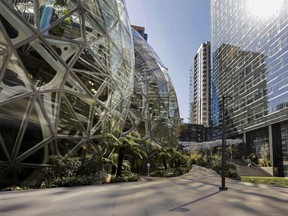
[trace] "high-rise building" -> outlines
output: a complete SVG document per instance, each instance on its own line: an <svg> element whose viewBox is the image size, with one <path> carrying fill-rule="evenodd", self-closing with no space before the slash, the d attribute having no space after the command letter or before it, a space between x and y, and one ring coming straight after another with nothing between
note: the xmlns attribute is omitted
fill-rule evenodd
<svg viewBox="0 0 288 216"><path fill-rule="evenodd" d="M188 122L191 124L193 124L193 118L194 102L194 71L191 67L189 75L189 113Z"/></svg>
<svg viewBox="0 0 288 216"><path fill-rule="evenodd" d="M206 42L201 44L194 58L194 79L190 79L194 81L194 102L192 120L193 124L198 124L203 125L206 127L210 127L210 71L211 73L210 66L210 42Z"/></svg>
<svg viewBox="0 0 288 216"><path fill-rule="evenodd" d="M212 63L211 79L212 99L212 115L214 138L220 138L222 122L222 96L230 96L225 101L225 111L226 133L228 138L242 138L245 143L245 155L253 153L262 160L270 161L274 171L274 175L288 176L288 54L288 1L280 0L239 0L235 1L225 0L211 0L211 29L212 39L211 43Z"/></svg>
<svg viewBox="0 0 288 216"><path fill-rule="evenodd" d="M187 142L191 141L196 142L201 142L205 141L205 129L203 125L191 124L184 123L179 126L180 127L179 140L182 142Z"/></svg>

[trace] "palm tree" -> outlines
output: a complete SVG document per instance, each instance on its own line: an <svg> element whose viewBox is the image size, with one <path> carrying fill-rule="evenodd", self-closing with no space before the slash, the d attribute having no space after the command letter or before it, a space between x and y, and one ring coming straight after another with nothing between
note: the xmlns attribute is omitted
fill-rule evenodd
<svg viewBox="0 0 288 216"><path fill-rule="evenodd" d="M145 150L141 144L140 145L141 140L140 136L138 134L131 132L130 134L125 136L126 137L121 137L119 138L119 142L115 143L115 151L118 152L118 156L117 169L116 177L118 177L122 175L122 167L125 155L129 154L130 155L134 158L138 158L142 159L145 157L147 157Z"/></svg>
<svg viewBox="0 0 288 216"><path fill-rule="evenodd" d="M100 143L96 143L92 142L88 145L85 145L84 152L84 157L82 154L82 165L81 169L82 169L89 164L91 165L91 163L95 166L94 169L104 171L104 165L110 164L113 167L111 168L116 167L115 160L115 143L120 143L119 139L117 137L118 132L111 133L105 132L107 133L103 133L99 142ZM90 152L89 157L86 157L86 151Z"/></svg>

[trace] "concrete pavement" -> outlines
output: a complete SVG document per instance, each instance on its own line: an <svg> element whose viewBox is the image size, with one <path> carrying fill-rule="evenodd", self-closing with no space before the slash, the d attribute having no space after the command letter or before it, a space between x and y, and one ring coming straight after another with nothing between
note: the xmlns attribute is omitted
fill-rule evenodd
<svg viewBox="0 0 288 216"><path fill-rule="evenodd" d="M199 166L193 166L192 170L187 174L183 176L175 178L158 178L146 177L144 181L132 183L121 183L78 187L46 189L25 191L5 192L0 192L0 216L48 216L52 215L63 216L170 216L187 215L204 216L225 215L242 216L281 216L288 216L288 188L263 185L257 185L226 179L226 186L228 186L228 191L219 192L219 187L221 183L221 177L213 171Z"/></svg>

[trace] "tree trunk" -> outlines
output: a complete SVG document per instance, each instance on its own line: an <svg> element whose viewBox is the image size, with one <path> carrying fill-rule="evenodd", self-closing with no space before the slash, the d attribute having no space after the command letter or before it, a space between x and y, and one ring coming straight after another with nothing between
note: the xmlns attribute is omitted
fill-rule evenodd
<svg viewBox="0 0 288 216"><path fill-rule="evenodd" d="M115 174L116 172L116 166L112 165L111 174Z"/></svg>
<svg viewBox="0 0 288 216"><path fill-rule="evenodd" d="M132 173L136 173L137 172L136 169L136 160L132 155L131 164L131 169Z"/></svg>
<svg viewBox="0 0 288 216"><path fill-rule="evenodd" d="M124 158L125 148L126 147L120 147L118 155L118 161L117 170L116 177L117 177L121 176L122 172L122 166Z"/></svg>
<svg viewBox="0 0 288 216"><path fill-rule="evenodd" d="M167 164L165 158L163 158L163 164L166 171L167 169Z"/></svg>

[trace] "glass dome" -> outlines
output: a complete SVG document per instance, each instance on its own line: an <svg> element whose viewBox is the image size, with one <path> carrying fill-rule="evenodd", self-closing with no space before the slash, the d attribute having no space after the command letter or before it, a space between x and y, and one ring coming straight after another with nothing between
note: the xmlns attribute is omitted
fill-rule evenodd
<svg viewBox="0 0 288 216"><path fill-rule="evenodd" d="M166 142L175 134L180 119L177 99L173 84L168 74L168 70L164 65L159 57L143 37L136 31L132 28L134 42L135 56L135 79L134 92L131 107L131 113L133 125L140 133L145 140L150 138L154 141L161 143Z"/></svg>
<svg viewBox="0 0 288 216"><path fill-rule="evenodd" d="M49 164L49 155L80 157L84 160L88 160L95 155L95 148L104 132L122 131L130 105L130 98L133 90L134 70L134 50L130 24L124 0L1 0L0 5L0 148L0 176L8 179L18 173L18 180L24 179L35 169Z"/></svg>

